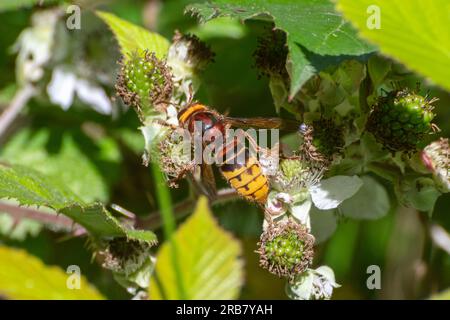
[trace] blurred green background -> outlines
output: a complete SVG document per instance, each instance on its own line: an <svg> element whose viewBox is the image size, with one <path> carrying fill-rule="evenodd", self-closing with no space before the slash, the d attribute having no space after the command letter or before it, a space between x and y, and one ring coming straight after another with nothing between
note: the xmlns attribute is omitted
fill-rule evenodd
<svg viewBox="0 0 450 320"><path fill-rule="evenodd" d="M196 34L210 45L215 54L215 62L209 66L202 76L202 87L197 98L220 111L237 116L276 116L266 78L259 78L252 55L257 45L257 38L267 26L262 23L251 22L244 24L227 22L221 27L221 20L199 27L195 19L182 14L190 0L151 1L124 0L110 1L86 1L78 1L82 9L82 29L69 32L69 42L73 51L70 62L75 65L86 60L95 71L102 72L114 81L119 55L115 41L110 31L90 10L99 9L110 11L122 18L156 31L171 39L175 29ZM145 216L156 210L152 177L149 169L141 165L142 138L137 129L139 124L135 111L126 109L116 100L117 108L114 116L103 116L86 107L78 100L67 112L50 103L43 93L41 98L33 99L11 129L0 141L0 156L21 159L28 164L35 163L39 148L44 148L49 156L62 151L62 129L79 148L80 157L88 158L92 164L91 171L96 173L100 181L98 194L105 202L117 204L141 216ZM336 234L316 248L315 265L327 264L334 269L337 282L343 286L335 291L334 299L385 299L426 298L430 292L438 292L450 286L450 255L430 244L430 239L425 233L418 214L413 210L393 207L387 216L375 221L360 221L340 219ZM106 296L113 299L130 298L129 294L113 280L111 274L93 261L83 238L65 239L64 233L44 229L16 239L6 232L0 235L0 242L11 246L24 248L30 253L39 257L47 264L58 264L64 269L71 264L78 264L86 277ZM258 256L254 251L261 231L262 215L258 209L242 200L213 207L213 211L222 225L242 240L245 253L246 281L241 295L242 299L285 299L284 280L278 279L258 266ZM21 31L28 26L34 8L0 12L0 110L6 106L16 89L15 62L16 55L10 51ZM448 94L436 88L423 86L424 90L431 89L431 94L440 98L436 104L437 122L444 136L450 136L450 99ZM450 193L440 197L433 212L433 220L450 231ZM9 146L24 126L29 129L26 141L32 141L42 127L48 128L48 136L44 143L37 143L35 147L17 142L19 151ZM366 285L367 269L369 265L379 265L382 272L382 285L380 290L369 290ZM186 185L172 191L174 203L186 197ZM420 261L427 254L430 270L426 273ZM102 84L108 93L114 95L112 81L110 85ZM92 128L101 132L101 138L92 137ZM390 195L394 194L392 187L386 184ZM21 153L24 148L29 157L24 157ZM422 281L425 272L430 281ZM414 83L418 78L412 77L409 82ZM218 180L223 187L226 182Z"/></svg>

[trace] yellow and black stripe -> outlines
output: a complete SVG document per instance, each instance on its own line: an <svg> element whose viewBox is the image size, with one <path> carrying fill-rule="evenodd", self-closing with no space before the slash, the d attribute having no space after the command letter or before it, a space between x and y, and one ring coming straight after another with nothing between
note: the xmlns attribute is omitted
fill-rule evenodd
<svg viewBox="0 0 450 320"><path fill-rule="evenodd" d="M181 125L182 125L187 122L188 119L195 113L202 111L206 111L208 110L207 107L201 104L195 103L197 104L193 104L185 108L178 113L178 119Z"/></svg>
<svg viewBox="0 0 450 320"><path fill-rule="evenodd" d="M226 163L220 167L222 174L232 187L236 189L238 193L247 199L262 204L266 202L269 190L268 180L261 170L261 168L256 158L252 156L247 156L244 164L232 163L230 164ZM246 153L248 154L248 150L244 148Z"/></svg>

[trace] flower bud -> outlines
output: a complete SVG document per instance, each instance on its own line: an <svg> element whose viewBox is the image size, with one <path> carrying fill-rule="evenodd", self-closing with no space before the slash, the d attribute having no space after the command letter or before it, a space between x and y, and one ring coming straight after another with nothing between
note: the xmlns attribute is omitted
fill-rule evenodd
<svg viewBox="0 0 450 320"><path fill-rule="evenodd" d="M194 35L184 35L177 31L176 32L173 38L173 42L169 49L167 60L167 63L170 67L173 73L174 85L175 90L174 95L175 99L180 102L184 100L189 101L197 90L199 86L198 74L205 68L207 64L213 60L214 54L206 44L202 42Z"/></svg>
<svg viewBox="0 0 450 320"><path fill-rule="evenodd" d="M207 45L194 35L186 35L176 31L174 36L172 45L169 49L168 58L168 62L172 67L177 66L186 71L190 71L195 73L203 70L207 64L213 61L214 54ZM175 70L175 76L179 75Z"/></svg>
<svg viewBox="0 0 450 320"><path fill-rule="evenodd" d="M139 289L148 287L155 260L150 254L150 244L135 240L131 240L124 238L116 238L107 242L103 245L103 249L98 252L98 255L103 259L102 266L113 271L115 279L131 293L135 294Z"/></svg>
<svg viewBox="0 0 450 320"><path fill-rule="evenodd" d="M133 273L142 265L149 255L149 245L133 240L128 240L125 238L115 238L107 243L106 248L99 253L104 258L103 265L106 268L116 272L123 273L127 275Z"/></svg>
<svg viewBox="0 0 450 320"><path fill-rule="evenodd" d="M171 131L166 135L164 139L161 139L157 147L159 155L160 167L167 177L177 180L183 176L187 172L193 170L193 162L191 158L192 154L192 145L190 141L190 136L184 136L187 132L180 129L179 130ZM176 181L170 183L172 187L177 187Z"/></svg>
<svg viewBox="0 0 450 320"><path fill-rule="evenodd" d="M450 192L450 156L449 139L440 138L440 140L433 142L426 147L421 154L422 160L427 168L432 172L435 179L442 192Z"/></svg>
<svg viewBox="0 0 450 320"><path fill-rule="evenodd" d="M334 288L341 287L335 281L334 273L332 269L326 266L321 266L315 270L313 269L309 269L301 275L297 276L293 282L287 285L287 294L291 299L302 300L310 300L312 299L317 300L322 299L326 300L330 299Z"/></svg>
<svg viewBox="0 0 450 320"><path fill-rule="evenodd" d="M287 193L273 191L269 193L268 200L265 207L266 212L270 213L271 216L276 217L285 214L288 208L287 204L289 204L293 202L293 200L292 196Z"/></svg>

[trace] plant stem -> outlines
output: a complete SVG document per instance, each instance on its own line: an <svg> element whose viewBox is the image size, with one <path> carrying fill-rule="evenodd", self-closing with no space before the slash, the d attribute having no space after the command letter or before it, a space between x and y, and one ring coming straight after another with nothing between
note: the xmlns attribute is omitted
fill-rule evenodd
<svg viewBox="0 0 450 320"><path fill-rule="evenodd" d="M430 232L430 220L429 216L427 212L423 212L417 211L418 219L422 226L424 234L424 242L422 256L422 261L426 266L426 271L424 275L419 284L418 297L419 298L430 295L433 283L433 274L431 268L431 263L433 256L434 248L433 243Z"/></svg>
<svg viewBox="0 0 450 320"><path fill-rule="evenodd" d="M185 300L187 298L179 262L178 257L178 246L174 234L176 226L175 218L173 213L170 193L165 180L164 176L159 167L158 164L153 162L152 165L152 170L155 181L156 191L158 202L162 219L164 235L171 248L171 258L179 294L181 300Z"/></svg>
<svg viewBox="0 0 450 320"><path fill-rule="evenodd" d="M9 106L6 108L0 116L0 138L4 134L14 120L33 95L35 94L35 88L31 84L27 84L17 91Z"/></svg>
<svg viewBox="0 0 450 320"><path fill-rule="evenodd" d="M74 221L67 217L62 215L58 215L46 213L32 208L21 207L14 205L2 202L0 202L0 211L8 214L16 220L25 219L29 219L34 220L40 222L44 224L49 224L66 229L70 229L75 228L76 230L83 229L82 227L74 223Z"/></svg>

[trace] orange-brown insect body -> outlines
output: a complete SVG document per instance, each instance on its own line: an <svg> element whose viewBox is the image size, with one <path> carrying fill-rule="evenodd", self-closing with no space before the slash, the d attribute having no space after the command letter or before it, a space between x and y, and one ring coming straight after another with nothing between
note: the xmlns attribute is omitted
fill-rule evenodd
<svg viewBox="0 0 450 320"><path fill-rule="evenodd" d="M262 205L265 204L269 191L269 187L267 178L262 172L261 166L255 156L250 155L248 148L238 143L237 136L230 141L225 142L222 148L218 151L217 156L225 159L223 164L219 165L220 170L223 176L238 193L248 200L256 202ZM226 130L226 120L222 117L204 105L195 103L187 107L179 112L178 117L181 126L186 127L192 134L194 131L194 126L197 121L202 123L201 129L203 137L213 136L217 133L221 133L225 138ZM237 160L243 159L243 162Z"/></svg>

